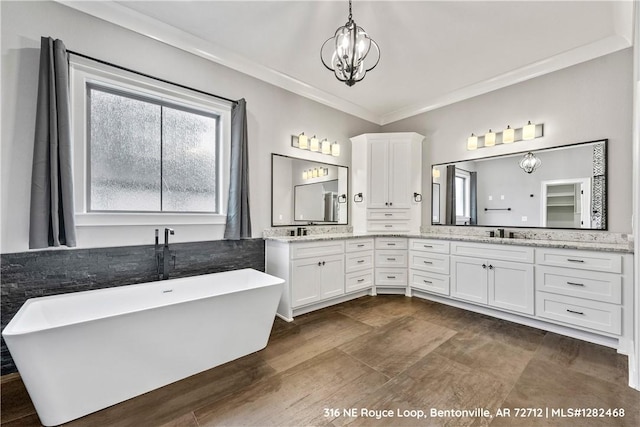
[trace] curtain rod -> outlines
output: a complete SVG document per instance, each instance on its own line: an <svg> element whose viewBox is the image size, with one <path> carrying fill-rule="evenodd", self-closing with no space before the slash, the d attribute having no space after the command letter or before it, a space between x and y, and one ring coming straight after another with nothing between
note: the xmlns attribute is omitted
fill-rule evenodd
<svg viewBox="0 0 640 427"><path fill-rule="evenodd" d="M222 100L226 101L234 105L239 101L233 100L222 96L213 94L197 89L192 88L184 85L173 82L147 74L137 71L102 60L80 53L71 50L67 50L67 54L71 54L109 66L125 71L129 72L148 78L158 81L176 86L185 89L209 96Z"/></svg>

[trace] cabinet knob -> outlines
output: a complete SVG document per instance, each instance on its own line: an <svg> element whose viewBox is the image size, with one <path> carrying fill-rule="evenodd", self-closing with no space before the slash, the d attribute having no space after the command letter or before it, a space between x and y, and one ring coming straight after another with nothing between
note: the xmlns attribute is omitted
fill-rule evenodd
<svg viewBox="0 0 640 427"><path fill-rule="evenodd" d="M385 206L389 206L389 203L387 202L385 202Z"/></svg>
<svg viewBox="0 0 640 427"><path fill-rule="evenodd" d="M394 204L391 202L390 201L389 206L392 206Z"/></svg>
<svg viewBox="0 0 640 427"><path fill-rule="evenodd" d="M322 261L322 265L324 266L325 265L325 261Z"/></svg>
<svg viewBox="0 0 640 427"><path fill-rule="evenodd" d="M490 265L489 264L489 268L490 270L494 269L494 266Z"/></svg>
<svg viewBox="0 0 640 427"><path fill-rule="evenodd" d="M323 263L319 261L318 264L318 266L321 266L322 264Z"/></svg>
<svg viewBox="0 0 640 427"><path fill-rule="evenodd" d="M485 269L487 268L487 265L486 264L482 264L482 268Z"/></svg>

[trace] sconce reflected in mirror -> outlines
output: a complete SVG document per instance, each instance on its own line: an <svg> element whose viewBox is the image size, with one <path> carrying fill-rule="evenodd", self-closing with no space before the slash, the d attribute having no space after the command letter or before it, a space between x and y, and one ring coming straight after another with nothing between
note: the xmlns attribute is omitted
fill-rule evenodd
<svg viewBox="0 0 640 427"><path fill-rule="evenodd" d="M541 166L541 160L535 156L532 152L529 152L520 160L519 165L526 173L530 174Z"/></svg>

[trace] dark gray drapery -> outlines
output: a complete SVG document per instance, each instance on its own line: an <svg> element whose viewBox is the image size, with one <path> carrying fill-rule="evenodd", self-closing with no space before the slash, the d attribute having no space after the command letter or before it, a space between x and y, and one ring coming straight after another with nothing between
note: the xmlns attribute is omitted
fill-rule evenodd
<svg viewBox="0 0 640 427"><path fill-rule="evenodd" d="M445 225L456 225L456 207L455 203L456 199L455 178L455 165L448 165L446 168L446 182L445 205Z"/></svg>
<svg viewBox="0 0 640 427"><path fill-rule="evenodd" d="M477 172L473 171L475 172L470 172L470 192L469 196L470 210L470 225L477 225Z"/></svg>
<svg viewBox="0 0 640 427"><path fill-rule="evenodd" d="M231 114L231 137L230 182L226 225L224 238L230 240L239 240L243 238L251 238L251 224L249 204L249 175L247 121L246 114L246 102L243 98L234 104Z"/></svg>
<svg viewBox="0 0 640 427"><path fill-rule="evenodd" d="M32 176L29 242L30 249L64 245L71 247L76 246L72 165L72 154L70 120L69 67L66 49L62 41L42 36L41 45L37 103Z"/></svg>

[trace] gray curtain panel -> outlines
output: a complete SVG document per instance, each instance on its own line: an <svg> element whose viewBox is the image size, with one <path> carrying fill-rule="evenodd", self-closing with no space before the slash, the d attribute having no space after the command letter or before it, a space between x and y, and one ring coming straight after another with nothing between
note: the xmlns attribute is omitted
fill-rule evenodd
<svg viewBox="0 0 640 427"><path fill-rule="evenodd" d="M477 172L473 171L475 172L470 172L470 201L469 199L470 207L470 225L477 225Z"/></svg>
<svg viewBox="0 0 640 427"><path fill-rule="evenodd" d="M226 226L224 238L228 240L239 240L245 238L251 238L251 222L249 204L249 175L247 121L246 114L246 102L243 98L234 104L231 114L231 148L230 183Z"/></svg>
<svg viewBox="0 0 640 427"><path fill-rule="evenodd" d="M445 206L445 225L456 225L456 208L455 203L456 199L455 180L455 165L448 165L446 168L446 183Z"/></svg>
<svg viewBox="0 0 640 427"><path fill-rule="evenodd" d="M71 247L76 246L72 160L69 83L69 67L66 49L62 41L41 37L41 45L33 161L31 193L30 226L29 247L33 249L64 245Z"/></svg>

